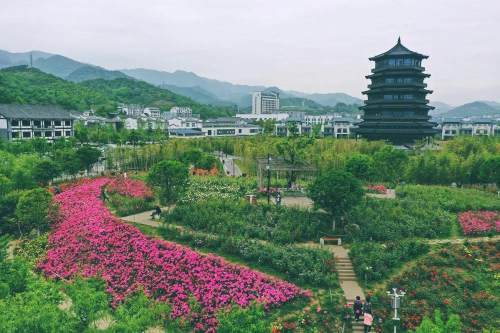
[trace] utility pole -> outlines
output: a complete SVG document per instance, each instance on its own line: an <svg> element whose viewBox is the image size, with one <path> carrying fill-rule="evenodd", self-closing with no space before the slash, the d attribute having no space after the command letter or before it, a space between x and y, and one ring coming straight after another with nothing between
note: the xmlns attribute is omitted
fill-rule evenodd
<svg viewBox="0 0 500 333"><path fill-rule="evenodd" d="M398 309L400 308L401 304L401 298L405 296L405 292L403 291L402 291L398 293L397 288L392 288L392 293L389 291L387 291L387 295L391 297L391 305L394 310L394 317L392 318L394 322L394 333L397 333L397 322L401 320L398 316Z"/></svg>
<svg viewBox="0 0 500 333"><path fill-rule="evenodd" d="M267 163L266 167L267 173L267 200L268 206L270 203L270 186L271 174L270 165L271 159L270 154L268 154L267 159Z"/></svg>

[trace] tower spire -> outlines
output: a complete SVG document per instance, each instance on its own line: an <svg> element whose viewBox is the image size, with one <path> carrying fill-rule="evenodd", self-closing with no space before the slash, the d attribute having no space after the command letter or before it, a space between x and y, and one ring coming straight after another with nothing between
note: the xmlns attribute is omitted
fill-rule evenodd
<svg viewBox="0 0 500 333"><path fill-rule="evenodd" d="M401 38L402 37L398 36L398 44L401 44Z"/></svg>

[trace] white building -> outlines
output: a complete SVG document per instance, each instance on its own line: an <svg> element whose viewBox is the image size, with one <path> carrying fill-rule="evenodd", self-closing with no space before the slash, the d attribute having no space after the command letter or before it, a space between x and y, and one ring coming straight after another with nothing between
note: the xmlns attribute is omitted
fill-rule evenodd
<svg viewBox="0 0 500 333"><path fill-rule="evenodd" d="M185 118L181 117L176 117L168 120L168 126L169 130L174 129L199 129L203 127L203 123L201 119L192 117Z"/></svg>
<svg viewBox="0 0 500 333"><path fill-rule="evenodd" d="M234 118L218 118L216 119L210 119L203 122L202 132L207 136L243 136L256 135L262 132L260 126L256 125L249 124L241 120Z"/></svg>
<svg viewBox="0 0 500 333"><path fill-rule="evenodd" d="M172 107L170 110L171 115L175 116L176 117L192 117L192 109L188 107L179 107L175 106L177 107Z"/></svg>
<svg viewBox="0 0 500 333"><path fill-rule="evenodd" d="M277 112L280 108L279 93L275 92L256 92L252 94L252 114L269 114Z"/></svg>
<svg viewBox="0 0 500 333"><path fill-rule="evenodd" d="M137 118L133 118L129 117L124 120L124 128L130 130L137 130L138 128L138 122Z"/></svg>
<svg viewBox="0 0 500 333"><path fill-rule="evenodd" d="M160 118L161 114L161 112L159 108L155 107L145 107L143 111L143 115L145 115L152 118Z"/></svg>
<svg viewBox="0 0 500 333"><path fill-rule="evenodd" d="M450 120L443 120L440 126L441 128L441 136L443 140L455 137L460 135L471 136L500 136L500 122L492 119L483 119L467 121L456 119Z"/></svg>
<svg viewBox="0 0 500 333"><path fill-rule="evenodd" d="M75 117L72 116L70 112L57 106L27 105L0 104L0 138L11 140L38 138L44 138L48 140L74 136L74 131L73 127Z"/></svg>
<svg viewBox="0 0 500 333"><path fill-rule="evenodd" d="M253 114L236 114L236 117L242 119L250 121L265 121L267 120L282 121L286 120L289 116L289 114L287 113L282 113L262 114L257 114L251 113Z"/></svg>

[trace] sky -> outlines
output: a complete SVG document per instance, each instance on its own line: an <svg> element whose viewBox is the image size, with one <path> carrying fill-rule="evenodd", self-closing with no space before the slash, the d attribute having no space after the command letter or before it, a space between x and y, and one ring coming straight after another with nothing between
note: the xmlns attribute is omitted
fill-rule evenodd
<svg viewBox="0 0 500 333"><path fill-rule="evenodd" d="M427 83L434 93L429 99L457 105L476 100L500 100L500 0L245 0L12 0L0 0L0 49L15 52L38 50L60 54L81 61L113 69L141 67L168 71L181 70L191 71L202 76L234 83L277 86L285 90L294 90L312 93L344 92L360 98L368 83L364 76L369 74L372 65L368 58L392 48L400 35L404 45L413 50L431 56L424 64L431 76Z"/></svg>

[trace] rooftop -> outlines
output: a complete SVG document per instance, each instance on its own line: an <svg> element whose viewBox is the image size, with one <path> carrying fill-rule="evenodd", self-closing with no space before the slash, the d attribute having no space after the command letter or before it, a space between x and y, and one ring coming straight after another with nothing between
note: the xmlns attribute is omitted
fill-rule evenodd
<svg viewBox="0 0 500 333"><path fill-rule="evenodd" d="M6 118L15 119L72 119L71 112L62 108L58 106L50 105L28 105L6 104L0 104L0 114Z"/></svg>
<svg viewBox="0 0 500 333"><path fill-rule="evenodd" d="M369 60L373 61L378 60L385 57L394 56L398 56L411 55L416 56L420 58L428 58L428 56L415 52L410 50L401 43L401 39L399 37L397 43L394 47L387 51L383 53L373 57L369 58Z"/></svg>

